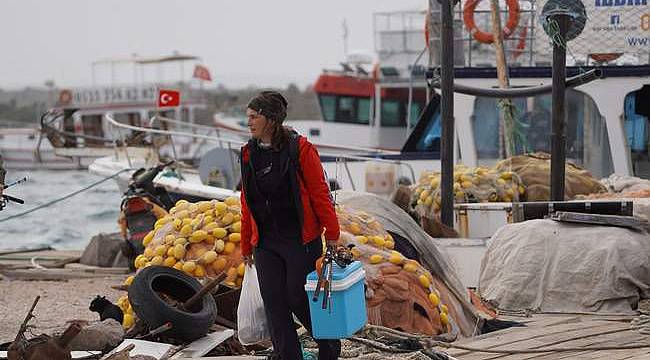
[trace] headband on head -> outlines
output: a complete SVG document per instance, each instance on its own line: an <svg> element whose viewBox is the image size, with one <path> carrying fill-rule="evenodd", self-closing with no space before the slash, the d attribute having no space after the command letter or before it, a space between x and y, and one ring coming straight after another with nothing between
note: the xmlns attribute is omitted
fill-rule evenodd
<svg viewBox="0 0 650 360"><path fill-rule="evenodd" d="M247 107L256 111L260 114L273 121L283 122L287 115L287 110L288 102L278 91L263 91L262 92L250 100Z"/></svg>

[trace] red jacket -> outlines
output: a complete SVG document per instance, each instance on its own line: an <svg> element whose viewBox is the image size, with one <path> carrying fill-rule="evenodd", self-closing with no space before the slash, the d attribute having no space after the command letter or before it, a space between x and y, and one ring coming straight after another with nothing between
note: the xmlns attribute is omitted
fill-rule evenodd
<svg viewBox="0 0 650 360"><path fill-rule="evenodd" d="M302 238L304 245L320 236L325 228L325 240L332 241L337 240L340 235L339 224L317 150L305 137L299 136L298 141L298 158L302 174L296 177L300 187L299 191L302 205L303 217ZM246 256L251 255L253 247L257 245L259 240L258 228L247 204L244 186L242 186L241 197L242 213L241 224L241 247L242 255ZM242 150L242 170L247 165L250 155L248 145L243 145Z"/></svg>

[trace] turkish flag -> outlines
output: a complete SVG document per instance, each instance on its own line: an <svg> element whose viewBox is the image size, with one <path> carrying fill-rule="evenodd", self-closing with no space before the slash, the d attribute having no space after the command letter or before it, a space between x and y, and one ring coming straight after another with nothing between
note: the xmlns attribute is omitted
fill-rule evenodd
<svg viewBox="0 0 650 360"><path fill-rule="evenodd" d="M196 64L193 73L193 77L201 80L208 81L212 81L211 75L208 68L202 65Z"/></svg>
<svg viewBox="0 0 650 360"><path fill-rule="evenodd" d="M180 102L180 91L165 89L159 89L158 96L158 107L172 107L179 106Z"/></svg>

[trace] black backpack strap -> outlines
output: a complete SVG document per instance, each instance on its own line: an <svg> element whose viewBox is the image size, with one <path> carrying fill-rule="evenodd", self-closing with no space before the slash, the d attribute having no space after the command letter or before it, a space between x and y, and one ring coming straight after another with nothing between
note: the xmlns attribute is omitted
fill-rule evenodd
<svg viewBox="0 0 650 360"><path fill-rule="evenodd" d="M299 141L300 135L296 132L291 132L289 142L289 158L292 164L296 171L299 175L304 184L305 181L300 162L299 157Z"/></svg>

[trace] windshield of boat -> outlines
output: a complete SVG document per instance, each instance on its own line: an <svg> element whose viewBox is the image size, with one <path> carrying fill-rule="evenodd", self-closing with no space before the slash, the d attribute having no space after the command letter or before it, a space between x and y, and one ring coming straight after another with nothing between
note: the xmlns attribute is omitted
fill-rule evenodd
<svg viewBox="0 0 650 360"><path fill-rule="evenodd" d="M588 95L573 89L567 89L567 120L566 135L567 159L590 170L596 177L605 176L614 172L606 124L596 104ZM513 155L539 151L551 153L551 94L537 96L511 99L514 107L512 121L513 125L514 151ZM499 99L483 97L477 97L474 102L474 107L471 122L479 164L491 165L497 160L505 157L504 127L502 120L506 114L506 105Z"/></svg>
<svg viewBox="0 0 650 360"><path fill-rule="evenodd" d="M648 149L648 145L650 141L650 132L648 128L648 119L650 115L650 84L646 84L639 89L627 94L624 99L624 122L627 144L630 152L633 168L634 175L646 179L650 179L650 157Z"/></svg>

